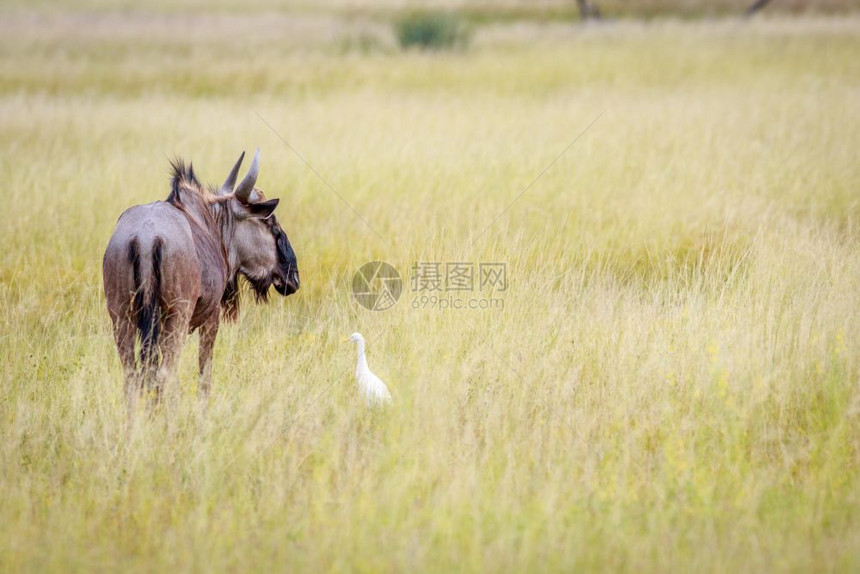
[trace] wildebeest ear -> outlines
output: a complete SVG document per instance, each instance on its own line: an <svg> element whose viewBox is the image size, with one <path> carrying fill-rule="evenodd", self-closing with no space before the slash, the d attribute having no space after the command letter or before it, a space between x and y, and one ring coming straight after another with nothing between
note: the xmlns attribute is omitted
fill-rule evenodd
<svg viewBox="0 0 860 574"><path fill-rule="evenodd" d="M252 217L265 219L272 215L279 202L279 198L274 199L268 200L263 202L255 203L247 205Z"/></svg>

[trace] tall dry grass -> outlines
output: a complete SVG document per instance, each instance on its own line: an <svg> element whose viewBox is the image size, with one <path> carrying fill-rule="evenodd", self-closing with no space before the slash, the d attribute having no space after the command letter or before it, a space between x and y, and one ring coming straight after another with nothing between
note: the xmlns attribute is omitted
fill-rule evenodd
<svg viewBox="0 0 860 574"><path fill-rule="evenodd" d="M352 30L336 22L304 44L300 24L251 16L162 21L135 13L99 18L39 17L17 11L1 23L0 138L4 204L0 234L0 374L0 571L186 570L493 571L608 569L631 571L855 571L860 553L860 463L858 182L860 21L780 20L748 25L620 25L579 30L516 28L477 35L472 51L445 55L343 52L339 36ZM283 201L278 213L297 251L304 286L296 296L246 308L238 324L223 329L217 345L212 405L204 423L196 418L194 342L185 349L175 412L157 415L126 438L121 376L100 286L101 255L116 218L125 207L166 197L167 155L182 154L210 181L220 181L240 149L263 148L260 186ZM410 288L393 311L371 313L357 307L348 293L353 271L372 258L392 262L407 276L418 261L505 262L510 283L502 311L413 310ZM388 382L396 403L385 414L365 411L350 378L355 349L338 341L356 329L367 335L371 367ZM255 115L270 123L383 238L379 239ZM599 121L499 218L491 223L600 112Z"/></svg>

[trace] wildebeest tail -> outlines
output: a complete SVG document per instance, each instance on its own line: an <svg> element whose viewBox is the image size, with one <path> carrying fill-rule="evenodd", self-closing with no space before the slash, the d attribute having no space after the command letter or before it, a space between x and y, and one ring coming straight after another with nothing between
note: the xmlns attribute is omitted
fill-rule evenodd
<svg viewBox="0 0 860 574"><path fill-rule="evenodd" d="M151 259L152 271L149 282L144 281L141 267L142 261L139 244L137 239L132 240L129 249L129 258L132 265L135 291L133 306L133 313L135 317L141 344L140 349L140 366L144 371L153 366L153 355L158 343L161 288L162 280L162 250L163 244L161 238L156 238L152 244Z"/></svg>

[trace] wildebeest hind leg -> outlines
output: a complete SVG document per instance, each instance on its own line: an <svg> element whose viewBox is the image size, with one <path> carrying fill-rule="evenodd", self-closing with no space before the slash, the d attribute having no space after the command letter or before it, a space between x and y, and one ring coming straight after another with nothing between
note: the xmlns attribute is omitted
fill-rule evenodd
<svg viewBox="0 0 860 574"><path fill-rule="evenodd" d="M156 372L154 384L154 398L156 405L161 402L165 394L174 395L179 391L175 386L176 372L181 352L187 333L187 319L182 313L170 313L163 318L161 338L159 342L161 358L161 362Z"/></svg>
<svg viewBox="0 0 860 574"><path fill-rule="evenodd" d="M136 327L132 321L123 317L113 319L114 336L124 373L124 389L129 417L133 415L136 403L141 391L141 381L136 368L135 347Z"/></svg>

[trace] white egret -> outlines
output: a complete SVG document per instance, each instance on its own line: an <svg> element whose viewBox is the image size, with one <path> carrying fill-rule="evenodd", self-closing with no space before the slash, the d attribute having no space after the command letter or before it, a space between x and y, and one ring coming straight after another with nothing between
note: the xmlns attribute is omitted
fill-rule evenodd
<svg viewBox="0 0 860 574"><path fill-rule="evenodd" d="M365 342L363 337L360 333L356 332L343 342L351 341L357 343L358 356L356 372L356 377L359 387L360 392L369 406L383 405L390 404L392 400L390 393L384 382L380 379L369 369L366 358L365 349Z"/></svg>

